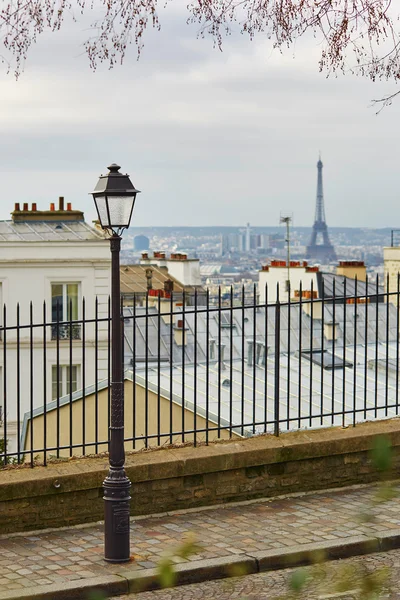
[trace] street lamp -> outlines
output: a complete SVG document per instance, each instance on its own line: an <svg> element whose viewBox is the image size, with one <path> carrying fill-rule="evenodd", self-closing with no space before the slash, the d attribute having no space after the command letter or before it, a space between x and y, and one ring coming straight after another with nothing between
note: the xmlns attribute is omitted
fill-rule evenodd
<svg viewBox="0 0 400 600"><path fill-rule="evenodd" d="M137 193L138 193L127 175L119 173L120 166L113 164L108 167L109 171L106 175L101 175L93 193L94 200L101 227L110 233L111 261L112 348L111 414L109 456L109 471L103 483L105 507L105 560L112 563L127 562L130 558L129 528L130 506L130 489L131 485L124 468L125 457L124 442L124 376L122 358L122 318L120 303L120 259L121 233L129 226Z"/></svg>

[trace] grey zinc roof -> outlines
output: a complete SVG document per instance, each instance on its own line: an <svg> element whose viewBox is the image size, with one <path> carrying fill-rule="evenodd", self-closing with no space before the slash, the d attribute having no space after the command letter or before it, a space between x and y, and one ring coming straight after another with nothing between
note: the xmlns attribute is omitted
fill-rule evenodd
<svg viewBox="0 0 400 600"><path fill-rule="evenodd" d="M186 344L183 348L175 344L173 336L173 328L159 316L156 307L149 308L147 315L145 306L136 308L134 318L132 309L125 309L125 365L128 369L132 364L134 344L137 363L147 360L156 361L159 352L162 361L169 361L171 352L171 332L172 334L173 363L178 364L204 363L207 355L207 340L215 345L215 353L220 342L224 346L225 360L247 358L249 352L256 352L252 345L252 341L268 348L270 353L275 349L275 305L266 308L229 308L221 310L221 327L219 327L218 309L208 311L199 306L197 313L190 307L186 307L184 317L175 307L173 321L184 320L186 329ZM334 345L336 349L343 348L343 340L350 349L356 344L392 342L398 340L397 308L392 304L376 304L342 305L324 304L324 323L334 322L338 324L337 329L338 337ZM320 348L331 349L333 345L323 334L323 319L313 319L297 304L282 305L281 310L280 339L280 351L293 353L302 350L316 349ZM136 324L134 333L133 320ZM160 328L160 345L158 332Z"/></svg>
<svg viewBox="0 0 400 600"><path fill-rule="evenodd" d="M83 221L53 221L49 222L39 221L24 222L0 221L0 241L32 242L33 241L62 241L97 240L104 239L104 235L102 231L95 229Z"/></svg>
<svg viewBox="0 0 400 600"><path fill-rule="evenodd" d="M363 281L354 279L331 273L323 273L319 272L317 278L320 297L331 298L335 297L339 299L345 296L348 297L361 297L367 295L371 298L370 302L375 302L376 294L378 295L378 301L383 301L384 289L382 285L376 285L376 278L370 277L367 283Z"/></svg>
<svg viewBox="0 0 400 600"><path fill-rule="evenodd" d="M396 382L397 371L386 376L386 372L381 369L375 369L375 356L382 357L377 360L386 363L386 354L390 363L398 364L396 343L387 345L379 344L378 349L373 345L357 346L355 367L331 371L327 371L305 359L282 353L280 360L279 394L280 426L281 431L303 428L314 428L347 425L368 420L394 417L400 415L400 399ZM274 427L275 375L274 355L267 359L267 364L254 368L239 360L232 361L232 370L228 363L219 371L217 362L212 361L208 373L208 387L205 365L174 366L172 373L168 366L162 366L159 374L157 368L149 367L147 374L141 368L135 372L135 381L157 392L160 381L160 395L182 404L183 393L186 407L194 409L203 416L207 414L212 422L228 427L245 437L257 433L272 432Z"/></svg>
<svg viewBox="0 0 400 600"><path fill-rule="evenodd" d="M201 310L195 315L188 306L185 310L186 346L176 346L172 336L172 365L170 364L171 350L171 327L159 317L155 308L147 316L138 308L134 335L131 318L126 318L125 333L132 342L125 345L126 367L132 369L133 350L132 339L136 336L136 368L134 374L135 381L182 405L183 398L186 407L218 424L245 436L273 430L275 391L275 306L269 306L265 315L265 307L233 310L231 328L231 309L223 310L219 329L218 312ZM337 339L334 346L323 336L322 319L311 319L298 305L281 306L281 339L279 357L279 386L280 430L346 425L376 418L387 418L400 415L400 399L398 391L400 372L397 309L393 304L377 304L364 305L324 305L324 322L337 322ZM311 339L313 351L323 348L330 354L324 360L326 370L303 352L311 349ZM207 326L209 331L208 340L215 340L214 356L209 358L207 367ZM224 345L224 358L220 366L218 359L218 342ZM261 353L253 354L253 339L262 347ZM147 371L144 365L147 339L149 360ZM194 328L197 320L197 348L195 357ZM330 370L328 363L332 363L332 354L336 368ZM300 320L302 333L300 347L299 332ZM160 327L160 344L158 344L158 327ZM183 317L175 314L174 321Z"/></svg>

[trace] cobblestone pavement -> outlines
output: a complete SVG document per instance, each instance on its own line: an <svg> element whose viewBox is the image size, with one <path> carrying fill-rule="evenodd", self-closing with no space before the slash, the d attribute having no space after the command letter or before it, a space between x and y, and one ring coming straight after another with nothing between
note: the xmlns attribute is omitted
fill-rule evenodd
<svg viewBox="0 0 400 600"><path fill-rule="evenodd" d="M116 573L123 574L125 570L152 568L156 566L165 552L170 552L179 545L188 533L193 534L202 549L188 560L223 557L269 549L282 549L293 545L328 540L342 540L350 536L376 533L398 529L400 525L400 497L394 498L375 509L376 519L364 526L358 518L377 491L372 485L360 488L309 494L294 498L278 499L224 506L203 510L179 512L165 516L136 519L132 521L131 548L133 560L125 565L106 564L103 559L103 525L75 527L65 530L27 535L3 536L0 540L0 590L5 591L81 579Z"/></svg>
<svg viewBox="0 0 400 600"><path fill-rule="evenodd" d="M310 577L302 593L296 596L296 600L360 600L366 598L358 593L338 592L338 581L343 581L345 576L349 577L350 583L357 587L357 578L364 577L365 582L365 573L376 573L383 569L388 569L387 578L382 586L380 595L375 600L400 600L400 549L388 552L372 554L372 555L339 561L330 562L323 565L301 569ZM189 585L174 588L115 597L113 600L262 600L293 600L293 596L289 598L290 581L293 576L294 569L288 569L283 571L278 571Z"/></svg>

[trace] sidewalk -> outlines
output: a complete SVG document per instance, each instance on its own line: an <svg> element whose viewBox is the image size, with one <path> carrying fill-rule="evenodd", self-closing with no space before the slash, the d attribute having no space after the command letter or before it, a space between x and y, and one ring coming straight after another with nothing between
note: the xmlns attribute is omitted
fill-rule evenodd
<svg viewBox="0 0 400 600"><path fill-rule="evenodd" d="M215 578L237 573L242 570L253 572L286 566L290 555L298 562L305 562L305 552L317 548L326 548L331 559L360 554L373 550L400 547L400 496L373 508L374 519L366 524L361 522L360 516L367 508L376 492L375 485L312 493L299 496L184 511L149 517L133 518L131 525L131 547L133 559L130 563L114 566L103 561L103 524L73 527L67 529L0 537L0 600L33 598L51 600L79 598L86 599L95 585L101 587L111 596L154 586L157 564L165 553L172 554L188 533L193 534L202 551L186 560L178 559L179 583ZM379 542L372 548L365 543L370 538L379 538Z"/></svg>

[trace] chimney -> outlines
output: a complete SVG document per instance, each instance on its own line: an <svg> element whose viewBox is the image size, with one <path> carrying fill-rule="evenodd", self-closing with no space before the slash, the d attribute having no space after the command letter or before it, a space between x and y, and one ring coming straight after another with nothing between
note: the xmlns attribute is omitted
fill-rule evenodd
<svg viewBox="0 0 400 600"><path fill-rule="evenodd" d="M252 340L247 340L247 363L249 367L253 365L253 351L254 341Z"/></svg>
<svg viewBox="0 0 400 600"><path fill-rule="evenodd" d="M152 283L153 270L151 268L147 268L145 272L146 276L147 284L147 289L148 291L152 289L153 288Z"/></svg>
<svg viewBox="0 0 400 600"><path fill-rule="evenodd" d="M166 279L164 282L164 291L170 294L172 291L173 293L174 286L174 282L170 279Z"/></svg>
<svg viewBox="0 0 400 600"><path fill-rule="evenodd" d="M209 358L210 360L214 360L215 356L215 352L216 340L214 339L210 339L209 342Z"/></svg>
<svg viewBox="0 0 400 600"><path fill-rule="evenodd" d="M67 204L67 211L72 211L72 204L73 203L69 202Z"/></svg>
<svg viewBox="0 0 400 600"><path fill-rule="evenodd" d="M37 205L36 203L32 203L32 211L36 212L37 210Z"/></svg>
<svg viewBox="0 0 400 600"><path fill-rule="evenodd" d="M179 346L185 346L186 344L186 332L187 328L184 325L184 319L180 318L178 318L174 327L174 337L175 343ZM176 306L177 308L182 306L182 304L177 302Z"/></svg>
<svg viewBox="0 0 400 600"><path fill-rule="evenodd" d="M338 266L336 270L337 275L340 275L352 279L356 279L365 282L366 280L366 267L364 261L354 261L340 261Z"/></svg>
<svg viewBox="0 0 400 600"><path fill-rule="evenodd" d="M23 211L27 211L29 210L28 207L28 203L23 203Z"/></svg>
<svg viewBox="0 0 400 600"><path fill-rule="evenodd" d="M14 210L16 211L20 211L20 203L15 203L15 205Z"/></svg>
<svg viewBox="0 0 400 600"><path fill-rule="evenodd" d="M226 367L224 361L225 344L221 344L223 343L219 344L218 345L218 360L221 370L224 370Z"/></svg>
<svg viewBox="0 0 400 600"><path fill-rule="evenodd" d="M335 340L335 342L338 338L339 330L339 323L331 321L324 323L324 335L327 340L327 341L331 341Z"/></svg>
<svg viewBox="0 0 400 600"><path fill-rule="evenodd" d="M64 197L60 196L59 199L59 211L64 211Z"/></svg>
<svg viewBox="0 0 400 600"><path fill-rule="evenodd" d="M54 203L50 203L50 211L53 211L51 212L55 211L55 205Z"/></svg>

